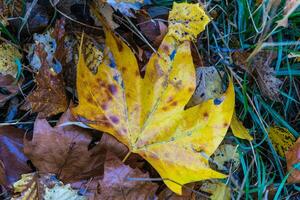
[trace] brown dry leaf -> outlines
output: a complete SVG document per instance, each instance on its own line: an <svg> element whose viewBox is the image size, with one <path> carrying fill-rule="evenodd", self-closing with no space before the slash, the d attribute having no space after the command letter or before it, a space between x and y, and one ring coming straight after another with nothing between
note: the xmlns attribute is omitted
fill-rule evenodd
<svg viewBox="0 0 300 200"><path fill-rule="evenodd" d="M10 126L4 126L0 128L0 171L0 184L8 186L19 179L22 174L27 173L32 171L30 167L27 164L27 158L23 152L23 144L24 130L20 129ZM2 172L6 177L1 177Z"/></svg>
<svg viewBox="0 0 300 200"><path fill-rule="evenodd" d="M143 35L153 44L156 49L160 44L167 32L167 26L161 21L156 20L151 18L148 13L144 10L141 10L136 14L138 25Z"/></svg>
<svg viewBox="0 0 300 200"><path fill-rule="evenodd" d="M273 61L276 56L273 52L267 51L262 51L253 58L252 62L252 66L254 66L257 74L256 78L260 89L261 91L264 96L276 101L280 101L280 95L279 91L281 84L282 86L282 81L275 76L274 70L271 66L271 62Z"/></svg>
<svg viewBox="0 0 300 200"><path fill-rule="evenodd" d="M62 74L57 74L50 68L46 59L47 53L43 50L43 46L44 45L40 44L36 46L35 52L40 58L42 64L41 68L36 76L37 88L27 97L31 105L33 112L39 112L41 118L49 117L50 116L66 111L68 105L67 103L67 99L65 91L65 86Z"/></svg>
<svg viewBox="0 0 300 200"><path fill-rule="evenodd" d="M300 170L296 169L294 169L293 165L300 162L300 156L299 158L300 152L300 137L296 142L289 150L285 152L285 154L287 165L287 171L293 170L289 177L287 181L290 183L299 183L300 181Z"/></svg>
<svg viewBox="0 0 300 200"><path fill-rule="evenodd" d="M262 95L276 101L280 101L280 96L279 89L282 83L282 81L275 76L274 70L271 66L272 61L276 58L276 54L270 51L261 51L253 57L249 63L247 63L247 59L251 53L249 52L235 52L232 56L233 61L234 59L234 63L240 67L248 72L252 71L253 75L257 81L259 87L262 93Z"/></svg>
<svg viewBox="0 0 300 200"><path fill-rule="evenodd" d="M192 190L194 186L193 182L192 184L187 184L183 189L182 195L178 195L170 190L171 189L166 188L161 192L160 192L158 196L158 200L191 200L196 200L198 196L196 197L195 193L192 192Z"/></svg>
<svg viewBox="0 0 300 200"><path fill-rule="evenodd" d="M155 195L158 185L149 181L149 175L140 171L139 169L133 169L128 166L124 165L113 153L108 152L106 157L104 177L103 180L99 180L98 192L95 193L94 198L90 198L96 200L102 199L109 200L122 200L126 199L131 200L131 199L138 200L143 200L154 199ZM127 178L135 178L139 179L138 181L134 180L130 180Z"/></svg>
<svg viewBox="0 0 300 200"><path fill-rule="evenodd" d="M89 145L92 139L91 130L81 128L73 125L67 126L59 126L73 119L69 110L63 114L58 123L54 128L50 126L48 122L44 119L36 119L34 126L33 137L31 141L25 139L24 144L24 152L30 159L40 172L47 173L54 173L58 175L59 179L65 182L70 182L88 178L95 176L103 175L103 168L105 156L104 149L99 145L94 146L93 148L89 149Z"/></svg>

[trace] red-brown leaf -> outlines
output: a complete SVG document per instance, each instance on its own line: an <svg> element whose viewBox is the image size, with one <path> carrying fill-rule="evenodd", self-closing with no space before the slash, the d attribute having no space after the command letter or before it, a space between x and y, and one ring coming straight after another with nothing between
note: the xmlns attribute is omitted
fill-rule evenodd
<svg viewBox="0 0 300 200"><path fill-rule="evenodd" d="M44 118L66 111L68 105L67 103L67 99L65 91L65 86L62 74L57 74L51 70L46 60L47 53L43 49L43 44L37 45L36 50L37 56L38 54L42 63L41 68L36 76L37 88L27 97L31 105L33 112L40 112L40 117Z"/></svg>
<svg viewBox="0 0 300 200"><path fill-rule="evenodd" d="M90 149L89 148L92 139L91 130L84 129L73 125L69 126L58 126L64 123L72 120L72 116L69 110L63 114L55 128L50 126L48 122L44 119L36 119L34 126L33 139L30 141L25 138L24 145L25 143L24 152L30 159L40 172L49 173L54 173L58 175L59 179L65 182L71 182L89 178L95 176L99 176L103 174L103 168L105 157L105 152L101 145L97 145Z"/></svg>
<svg viewBox="0 0 300 200"><path fill-rule="evenodd" d="M90 198L95 200L104 199L111 200L109 199L118 200L130 199L139 200L146 200L155 198L155 193L158 187L158 185L149 181L149 175L140 171L139 169L133 169L128 166L124 165L113 153L108 152L106 157L105 166L104 179L98 181L98 187L93 191L95 192L94 197ZM138 181L128 180L128 178L137 178L142 179Z"/></svg>
<svg viewBox="0 0 300 200"><path fill-rule="evenodd" d="M288 179L288 182L291 183L299 183L300 181L300 170L296 169L293 170L293 169L293 165L299 162L300 162L300 139L298 139L294 145L285 153L287 164L287 171L294 170L293 171L291 174Z"/></svg>

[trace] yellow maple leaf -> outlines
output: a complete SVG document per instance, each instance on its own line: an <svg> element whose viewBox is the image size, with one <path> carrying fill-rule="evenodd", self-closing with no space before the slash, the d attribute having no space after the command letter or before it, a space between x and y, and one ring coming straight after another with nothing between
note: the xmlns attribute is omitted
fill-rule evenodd
<svg viewBox="0 0 300 200"><path fill-rule="evenodd" d="M106 41L106 48L103 61L98 68L98 72L94 74L87 68L83 55L79 57L77 73L77 86L79 105L71 111L79 119L94 128L111 134L128 147L131 152L139 154L155 168L169 188L176 193L181 194L183 184L211 178L225 178L225 175L209 168L208 160L223 139L230 124L234 108L235 96L232 81L230 81L227 91L218 98L211 99L188 109L184 109L195 89L195 71L192 59L189 40L194 38L200 32L204 30L205 26L209 21L202 8L197 4L182 3L178 4L174 3L169 19L173 24L174 28L179 28L176 33L171 26L157 52L152 55L146 67L146 73L143 79L140 75L137 60L128 46L109 30L105 27ZM183 21L178 19L183 8L187 18ZM174 23L184 23L185 28L177 27ZM180 39L173 34L189 35ZM192 21L192 27L188 27L187 21Z"/></svg>

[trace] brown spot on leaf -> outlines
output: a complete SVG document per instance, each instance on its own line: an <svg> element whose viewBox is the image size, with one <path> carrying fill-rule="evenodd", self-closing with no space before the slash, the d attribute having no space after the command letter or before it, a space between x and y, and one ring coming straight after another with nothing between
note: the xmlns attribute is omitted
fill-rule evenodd
<svg viewBox="0 0 300 200"><path fill-rule="evenodd" d="M203 115L204 118L208 118L209 116L210 115L206 112L204 112Z"/></svg>
<svg viewBox="0 0 300 200"><path fill-rule="evenodd" d="M126 72L127 68L126 67L122 67L121 70L123 73Z"/></svg>
<svg viewBox="0 0 300 200"><path fill-rule="evenodd" d="M164 111L167 111L169 109L167 108L169 107L166 106L162 107L163 112Z"/></svg>
<svg viewBox="0 0 300 200"><path fill-rule="evenodd" d="M175 97L172 96L168 97L167 103L169 103L173 101L175 99L173 98Z"/></svg>
<svg viewBox="0 0 300 200"><path fill-rule="evenodd" d="M108 128L109 127L111 127L111 124L108 122L104 122L103 125Z"/></svg>
<svg viewBox="0 0 300 200"><path fill-rule="evenodd" d="M225 128L228 127L229 124L226 122L225 121L223 125Z"/></svg>
<svg viewBox="0 0 300 200"><path fill-rule="evenodd" d="M189 87L188 90L190 92L194 92L194 88L193 87Z"/></svg>
<svg viewBox="0 0 300 200"><path fill-rule="evenodd" d="M89 96L87 99L89 103L90 101L90 104L93 100L92 96Z"/></svg>
<svg viewBox="0 0 300 200"><path fill-rule="evenodd" d="M165 44L164 45L163 43L162 48L165 53L168 53L169 51L169 46Z"/></svg>
<svg viewBox="0 0 300 200"><path fill-rule="evenodd" d="M117 47L119 51L122 51L123 50L123 46L120 40L118 39L116 39Z"/></svg>
<svg viewBox="0 0 300 200"><path fill-rule="evenodd" d="M172 102L171 106L177 106L177 101L173 101L175 102Z"/></svg>

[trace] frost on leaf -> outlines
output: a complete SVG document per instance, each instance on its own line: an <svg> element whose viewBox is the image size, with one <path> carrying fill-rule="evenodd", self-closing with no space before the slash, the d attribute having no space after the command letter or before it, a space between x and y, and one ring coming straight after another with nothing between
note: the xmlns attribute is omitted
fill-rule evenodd
<svg viewBox="0 0 300 200"><path fill-rule="evenodd" d="M189 109L184 109L195 89L195 71L192 59L189 40L193 39L205 26L209 21L202 8L197 4L184 3L180 4L175 3L169 17L173 23L161 44L157 52L152 55L146 67L146 72L143 79L140 74L136 59L130 48L109 29L105 28L106 40L106 49L103 61L98 68L98 72L94 74L86 67L86 63L82 54L80 54L77 73L77 86L79 105L71 111L82 121L91 127L111 134L128 147L130 152L139 154L153 166L164 180L165 184L174 192L181 194L182 185L191 182L213 178L222 178L226 176L209 168L208 160L223 139L230 124L234 108L234 91L231 79L228 88L225 93L216 98L208 100ZM179 39L175 29L180 33L186 33L186 36ZM182 16L184 20L179 20L178 16Z"/></svg>

